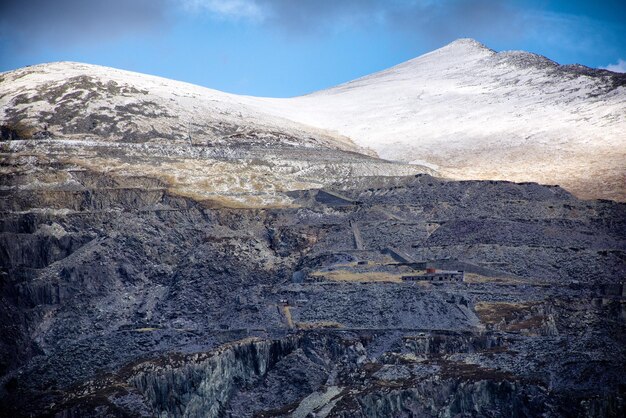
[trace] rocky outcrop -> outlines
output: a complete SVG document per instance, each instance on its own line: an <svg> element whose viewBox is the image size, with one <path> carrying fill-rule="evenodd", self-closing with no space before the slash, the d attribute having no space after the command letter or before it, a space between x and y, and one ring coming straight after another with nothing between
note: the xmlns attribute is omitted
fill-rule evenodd
<svg viewBox="0 0 626 418"><path fill-rule="evenodd" d="M295 338L269 341L251 339L232 343L214 352L207 358L201 355L189 355L164 364L156 364L150 363L135 367L131 381L152 405L157 416L168 417L220 417L236 388L248 385L256 378L262 377L284 357L294 350L298 342Z"/></svg>
<svg viewBox="0 0 626 418"><path fill-rule="evenodd" d="M393 417L434 416L444 418L459 416L499 416L522 417L555 414L554 408L547 402L546 392L540 388L507 381L479 380L481 381L457 382L450 381L421 383L410 389L390 389L377 391L357 398L357 406L350 408L346 406L347 411L342 411L345 405L338 403L336 417Z"/></svg>

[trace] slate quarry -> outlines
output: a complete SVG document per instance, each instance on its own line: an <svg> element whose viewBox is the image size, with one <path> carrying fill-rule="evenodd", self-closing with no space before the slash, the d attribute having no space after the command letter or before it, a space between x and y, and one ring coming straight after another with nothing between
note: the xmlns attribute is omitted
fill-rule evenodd
<svg viewBox="0 0 626 418"><path fill-rule="evenodd" d="M292 192L298 207L270 209L218 208L167 193L149 178L114 178L86 171L68 172L84 189L80 193L59 191L10 191L2 198L2 409L6 416L305 416L313 412L326 416L501 416L620 416L624 410L624 296L626 205L607 201L580 201L559 187L503 182L445 181L426 175L366 179L328 187L334 199L316 189ZM467 276L463 283L406 283L396 278L412 269L385 254L388 247L433 264L462 266ZM352 225L358 225L363 248L357 249Z"/></svg>

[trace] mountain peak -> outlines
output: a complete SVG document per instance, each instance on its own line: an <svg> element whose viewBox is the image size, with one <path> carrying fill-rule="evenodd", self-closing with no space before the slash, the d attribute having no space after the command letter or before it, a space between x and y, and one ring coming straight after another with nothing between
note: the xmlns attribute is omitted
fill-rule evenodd
<svg viewBox="0 0 626 418"><path fill-rule="evenodd" d="M495 51L487 47L483 44L471 38L460 38L440 48L428 53L414 59L419 61L423 58L427 57L431 58L435 58L441 63L451 60L455 61L468 59L479 59L496 53Z"/></svg>
<svg viewBox="0 0 626 418"><path fill-rule="evenodd" d="M485 45L476 40L472 38L460 38L454 41L453 41L446 45L446 46L450 47L451 46L456 46L473 47L483 49L488 49Z"/></svg>
<svg viewBox="0 0 626 418"><path fill-rule="evenodd" d="M440 50L454 50L477 51L488 51L492 52L494 51L483 44L471 38L461 38L454 41L439 49Z"/></svg>

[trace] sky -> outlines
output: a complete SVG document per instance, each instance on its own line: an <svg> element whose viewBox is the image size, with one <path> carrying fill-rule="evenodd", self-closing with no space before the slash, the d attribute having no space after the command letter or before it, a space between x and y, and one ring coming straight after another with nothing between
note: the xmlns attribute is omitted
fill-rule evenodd
<svg viewBox="0 0 626 418"><path fill-rule="evenodd" d="M252 0L0 0L0 72L29 65L57 61L75 61L108 66L175 79L233 93L260 96L291 97L326 88L387 68L440 47L459 38L473 38L495 50L524 50L544 55L562 64L579 64L626 73L626 0Z"/></svg>

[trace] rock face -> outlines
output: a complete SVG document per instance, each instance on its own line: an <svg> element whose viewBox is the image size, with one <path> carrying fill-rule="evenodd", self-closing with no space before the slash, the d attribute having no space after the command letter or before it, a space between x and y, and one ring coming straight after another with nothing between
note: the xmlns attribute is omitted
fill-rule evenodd
<svg viewBox="0 0 626 418"><path fill-rule="evenodd" d="M221 417L600 416L624 416L625 352L626 204L605 200L583 201L558 186L502 181L450 181L437 176L427 167L390 162L362 153L359 147L335 135L281 119L222 94L179 84L164 92L157 88L162 80L108 72L95 67L58 64L2 74L3 120L0 175L0 416L115 417ZM423 274L425 268L464 271L464 281L402 280ZM185 115L196 106L191 133Z"/></svg>
<svg viewBox="0 0 626 418"><path fill-rule="evenodd" d="M324 189L290 193L294 208L230 208L204 204L168 193L154 179L117 177L55 165L54 172L70 175L76 190L10 188L4 193L2 225L2 409L10 416L47 413L62 416L304 416L311 411L325 416L516 415L563 415L618 416L623 412L624 323L623 292L626 206L608 201L584 202L556 187L500 182L448 182L428 176L363 178ZM416 271L414 265L393 261L386 250L391 247L414 260L426 260L436 267L464 269L466 282L418 283L401 281L401 276ZM355 227L361 236L361 249L355 245Z"/></svg>

